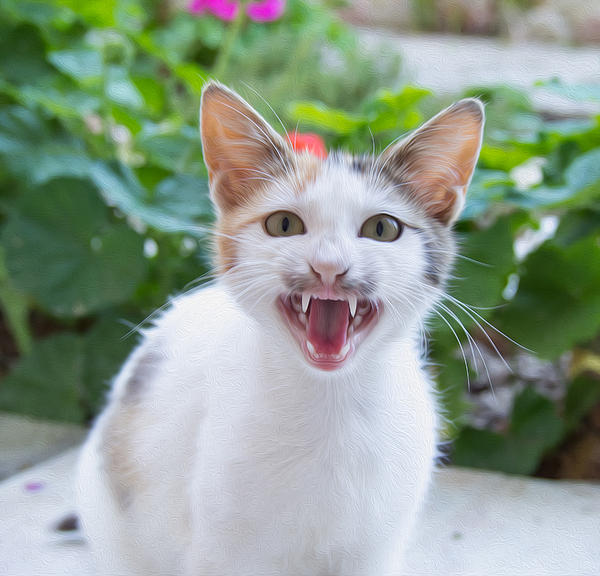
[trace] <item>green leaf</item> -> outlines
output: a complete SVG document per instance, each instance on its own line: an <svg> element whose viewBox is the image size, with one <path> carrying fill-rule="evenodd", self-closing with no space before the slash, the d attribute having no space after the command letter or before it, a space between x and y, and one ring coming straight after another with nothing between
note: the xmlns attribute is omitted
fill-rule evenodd
<svg viewBox="0 0 600 576"><path fill-rule="evenodd" d="M435 334L432 338L430 358L433 366L437 366L435 380L440 402L440 408L443 415L441 422L441 432L442 440L454 439L465 424L464 419L470 405L467 399L466 394L468 387L468 381L472 374L470 368L465 365L465 361L460 353L456 349L456 341L452 336L446 341L441 341ZM466 375L469 369L469 376Z"/></svg>
<svg viewBox="0 0 600 576"><path fill-rule="evenodd" d="M83 422L99 410L105 402L110 383L122 364L137 342L137 336L125 337L129 330L109 314L93 325L92 329L83 336L70 333L61 333L35 342L30 353L21 357L0 384L0 410L25 413L35 417L76 422Z"/></svg>
<svg viewBox="0 0 600 576"><path fill-rule="evenodd" d="M463 238L459 238L459 249L462 257L457 260L451 283L451 294L465 303L477 307L494 307L503 302L502 294L508 280L509 275L517 269L513 249L514 236L516 231L526 220L526 214L519 212L499 218L490 227L472 231Z"/></svg>
<svg viewBox="0 0 600 576"><path fill-rule="evenodd" d="M134 76L133 81L136 87L139 91L145 103L145 111L148 116L160 116L163 112L165 101L165 92L164 85L158 82L156 78L140 76Z"/></svg>
<svg viewBox="0 0 600 576"><path fill-rule="evenodd" d="M47 310L59 316L81 316L115 303L123 302L129 298L144 275L147 266L143 256L143 239L122 223L113 224L108 217L107 210L91 184L80 180L54 180L43 186L27 192L20 197L3 230L2 239L6 252L6 265L14 284L37 300Z"/></svg>
<svg viewBox="0 0 600 576"><path fill-rule="evenodd" d="M74 87L69 79L59 77L47 82L40 82L35 85L25 86L19 91L18 98L19 102L30 108L41 106L53 115L61 118L74 119L79 119L83 116L99 110L101 105L101 99L94 95Z"/></svg>
<svg viewBox="0 0 600 576"><path fill-rule="evenodd" d="M475 172L471 183L468 190L466 205L460 216L460 220L474 220L506 200L513 190L514 184L508 173L500 170L494 170L478 169Z"/></svg>
<svg viewBox="0 0 600 576"><path fill-rule="evenodd" d="M174 66L173 73L181 80L183 81L192 94L200 95L209 73L195 64L185 63Z"/></svg>
<svg viewBox="0 0 600 576"><path fill-rule="evenodd" d="M314 126L339 135L349 134L368 123L368 117L361 115L348 113L341 110L329 108L323 104L311 102L296 102L291 104L288 111L293 120L301 123L304 125Z"/></svg>
<svg viewBox="0 0 600 576"><path fill-rule="evenodd" d="M101 77L103 70L102 58L99 52L89 49L72 49L68 50L53 51L48 53L48 60L59 70L72 78L77 82L86 83L97 80Z"/></svg>
<svg viewBox="0 0 600 576"><path fill-rule="evenodd" d="M507 307L499 312L498 320L503 330L523 345L544 357L552 360L576 344L590 340L600 329L600 251L599 235L595 233L567 247L562 247L551 241L547 242L529 256L522 266L520 284L515 297Z"/></svg>
<svg viewBox="0 0 600 576"><path fill-rule="evenodd" d="M568 186L574 195L581 195L585 193L588 196L596 198L600 196L600 148L596 148L576 158L570 165L565 172L565 179Z"/></svg>
<svg viewBox="0 0 600 576"><path fill-rule="evenodd" d="M184 233L198 237L204 237L209 229L201 224L212 221L212 212L209 199L208 185L205 178L181 175L166 179L157 185L153 193L143 187L133 172L124 165L114 169L102 163L98 163L93 167L91 176L109 205L117 206L123 213L140 220L148 226L167 233Z"/></svg>
<svg viewBox="0 0 600 576"><path fill-rule="evenodd" d="M7 171L30 184L38 185L60 176L86 177L90 169L90 161L84 150L83 143L64 132L52 129L40 115L21 107L9 107L0 112L0 157Z"/></svg>
<svg viewBox="0 0 600 576"><path fill-rule="evenodd" d="M3 249L0 245L0 305L7 324L11 334L16 342L18 350L20 354L26 354L31 350L32 340L31 334L29 328L29 310L27 298L13 286L5 266L5 258Z"/></svg>
<svg viewBox="0 0 600 576"><path fill-rule="evenodd" d="M90 0L86 1L76 0L49 0L53 3L68 7L72 10L83 20L90 25L98 28L105 27L111 27L115 25L115 11L118 4L118 0Z"/></svg>
<svg viewBox="0 0 600 576"><path fill-rule="evenodd" d="M190 60L189 56L193 49L201 42L215 49L221 45L224 28L222 23L212 19L191 17L187 14L177 14L168 26L140 34L136 39L147 52L159 58L172 66Z"/></svg>
<svg viewBox="0 0 600 576"><path fill-rule="evenodd" d="M487 430L480 430L470 427L464 427L454 445L454 463L458 465L495 470L515 474L532 474L537 468L545 453L556 446L564 436L564 424L557 414L555 404L546 397L540 395L532 388L527 388L515 397L510 427L505 435Z"/></svg>
<svg viewBox="0 0 600 576"><path fill-rule="evenodd" d="M556 79L546 82L540 82L538 85L551 91L554 93L572 100L581 101L600 101L600 83L596 82L584 83L576 84L572 83L566 84Z"/></svg>
<svg viewBox="0 0 600 576"><path fill-rule="evenodd" d="M423 118L416 105L427 96L431 94L429 90L412 86L405 86L398 92L383 90L378 93L373 101L367 105L367 114L369 118L369 127L374 134L388 130L393 130L399 133L416 128L418 124L422 122Z"/></svg>
<svg viewBox="0 0 600 576"><path fill-rule="evenodd" d="M205 172L202 160L202 150L201 141L197 130L186 126L181 127L183 128L155 125L147 123L143 130L137 135L136 145L139 150L146 155L149 162L170 171L183 172L198 174Z"/></svg>
<svg viewBox="0 0 600 576"><path fill-rule="evenodd" d="M7 30L0 25L0 78L10 83L18 85L24 85L36 82L53 74L53 69L45 62L45 45L37 29L28 25L23 25Z"/></svg>
<svg viewBox="0 0 600 576"><path fill-rule="evenodd" d="M0 382L0 410L30 414L35 417L76 422L83 422L84 412L81 402L81 388L83 365L83 342L81 338L71 334L59 334L36 342L30 354L21 357L10 373Z"/></svg>
<svg viewBox="0 0 600 576"><path fill-rule="evenodd" d="M556 245L565 248L591 235L595 234L600 235L600 214L596 211L590 209L584 210L573 210L563 215L553 241Z"/></svg>
<svg viewBox="0 0 600 576"><path fill-rule="evenodd" d="M106 75L106 81L105 90L107 98L116 103L123 106L138 110L144 106L144 100L142 95L129 76L127 71L123 68L119 66L109 66Z"/></svg>
<svg viewBox="0 0 600 576"><path fill-rule="evenodd" d="M60 30L68 28L77 18L73 11L56 3L37 0L2 0L1 9L10 15L16 22L33 23L41 29L47 31L55 29Z"/></svg>
<svg viewBox="0 0 600 576"><path fill-rule="evenodd" d="M22 152L25 149L30 148L54 135L49 127L47 122L38 114L21 106L11 106L0 110L0 155L5 155L10 158L13 154Z"/></svg>

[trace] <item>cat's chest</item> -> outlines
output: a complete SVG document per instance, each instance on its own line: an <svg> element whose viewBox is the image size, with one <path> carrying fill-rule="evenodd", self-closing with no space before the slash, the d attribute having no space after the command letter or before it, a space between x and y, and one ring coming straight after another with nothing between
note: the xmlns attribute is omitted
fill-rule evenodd
<svg viewBox="0 0 600 576"><path fill-rule="evenodd" d="M407 402L395 396L362 398L351 390L339 390L314 388L299 392L284 386L276 392L281 398L267 394L262 397L238 390L237 404L227 411L228 418L208 417L202 435L202 461L208 476L211 470L221 470L218 490L225 485L230 494L248 495L263 494L272 502L280 493L283 500L293 495L307 504L330 505L338 499L342 502L349 498L356 502L367 489L382 489L401 481L411 461L425 457L432 440L433 430L423 429L420 413L428 409L424 402Z"/></svg>

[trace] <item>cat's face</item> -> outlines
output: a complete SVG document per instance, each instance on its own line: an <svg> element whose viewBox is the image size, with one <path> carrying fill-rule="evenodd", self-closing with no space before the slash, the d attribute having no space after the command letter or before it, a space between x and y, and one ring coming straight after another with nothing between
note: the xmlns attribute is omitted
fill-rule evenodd
<svg viewBox="0 0 600 576"><path fill-rule="evenodd" d="M218 211L217 242L220 267L240 304L267 329L283 336L310 366L330 372L347 365L364 349L372 348L395 332L409 330L422 321L442 289L455 251L449 228L460 209L480 148L483 117L481 105L473 100L464 101L427 123L419 132L391 148L378 158L332 154L325 160L294 152L253 109L236 95L219 85L211 84L204 90L202 110L202 133L205 159L211 179L211 192Z"/></svg>

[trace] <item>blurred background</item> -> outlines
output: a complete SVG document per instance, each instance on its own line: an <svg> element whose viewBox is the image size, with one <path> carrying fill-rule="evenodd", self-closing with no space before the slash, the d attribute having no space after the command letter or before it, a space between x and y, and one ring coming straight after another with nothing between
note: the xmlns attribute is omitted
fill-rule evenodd
<svg viewBox="0 0 600 576"><path fill-rule="evenodd" d="M364 153L380 149L457 98L476 95L486 101L488 121L481 157L457 231L462 252L446 299L429 322L429 349L445 413L446 460L456 464L551 478L600 479L600 3L595 0L368 0L346 1L120 0L0 0L0 476L8 474L78 439L102 405L110 380L138 339L137 331L171 296L201 284L210 267L210 228L212 217L197 125L200 90L212 76L234 87L279 129L311 135L298 140L318 152L334 146Z"/></svg>

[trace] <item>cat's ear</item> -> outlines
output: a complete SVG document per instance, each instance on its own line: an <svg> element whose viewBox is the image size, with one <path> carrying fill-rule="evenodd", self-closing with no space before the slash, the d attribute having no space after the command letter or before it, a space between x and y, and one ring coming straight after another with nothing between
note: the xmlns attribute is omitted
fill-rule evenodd
<svg viewBox="0 0 600 576"><path fill-rule="evenodd" d="M234 92L215 82L208 82L203 89L201 102L200 125L204 160L208 169L212 200L222 212L242 203L260 187L261 183L280 174L285 168L286 159L290 151L285 141L253 108Z"/></svg>
<svg viewBox="0 0 600 576"><path fill-rule="evenodd" d="M484 111L482 103L476 99L463 99L438 114L406 138L384 152L381 160L394 180L405 187L416 200L423 205L429 215L441 222L449 225L458 217L463 206L467 189L473 174L481 146L484 122Z"/></svg>

